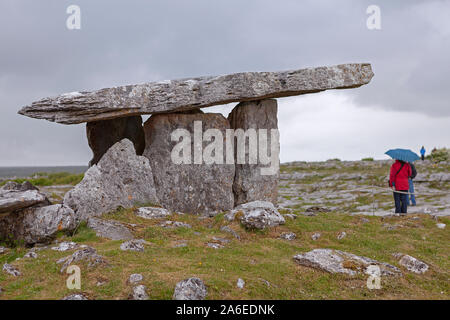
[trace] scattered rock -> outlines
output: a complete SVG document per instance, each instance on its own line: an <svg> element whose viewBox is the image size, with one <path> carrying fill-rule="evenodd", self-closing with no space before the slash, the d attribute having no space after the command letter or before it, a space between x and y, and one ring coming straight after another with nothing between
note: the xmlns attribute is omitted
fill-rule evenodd
<svg viewBox="0 0 450 320"><path fill-rule="evenodd" d="M145 249L144 245L148 245L149 243L146 241L142 239L138 239L140 240L130 240L121 244L119 248L123 251L130 251L143 252Z"/></svg>
<svg viewBox="0 0 450 320"><path fill-rule="evenodd" d="M174 291L173 298L175 300L204 300L207 294L207 290L202 280L198 278L189 278L177 283Z"/></svg>
<svg viewBox="0 0 450 320"><path fill-rule="evenodd" d="M96 233L97 236L113 240L129 240L134 238L133 235L127 227L117 221L105 220L97 218L90 218L88 221L88 227L93 229Z"/></svg>
<svg viewBox="0 0 450 320"><path fill-rule="evenodd" d="M314 207L310 207L305 210L306 213L310 213L316 215L318 213L323 213L330 212L331 210L327 208L316 206L312 206Z"/></svg>
<svg viewBox="0 0 450 320"><path fill-rule="evenodd" d="M86 246L86 247L75 252L71 255L67 257L61 259L57 261L57 264L63 264L59 272L63 273L72 263L85 260L88 261L88 268L94 267L101 264L105 265L109 264L102 256L98 255L96 250L94 248Z"/></svg>
<svg viewBox="0 0 450 320"><path fill-rule="evenodd" d="M284 214L284 217L291 218L289 219L295 220L297 217L297 215L293 214Z"/></svg>
<svg viewBox="0 0 450 320"><path fill-rule="evenodd" d="M3 254L7 252L9 250L7 248L3 247L0 246L0 254Z"/></svg>
<svg viewBox="0 0 450 320"><path fill-rule="evenodd" d="M3 266L3 271L15 277L21 276L21 272L16 268L13 266L9 264L5 263Z"/></svg>
<svg viewBox="0 0 450 320"><path fill-rule="evenodd" d="M188 229L192 228L192 226L186 223L181 222L177 221L172 221L168 220L161 223L160 226L166 228L181 228L179 227L190 228Z"/></svg>
<svg viewBox="0 0 450 320"><path fill-rule="evenodd" d="M136 211L136 215L143 218L148 219L155 219L166 218L172 214L167 210L163 208L157 207L141 207Z"/></svg>
<svg viewBox="0 0 450 320"><path fill-rule="evenodd" d="M216 243L207 243L207 246L214 249L220 249L224 247L223 245Z"/></svg>
<svg viewBox="0 0 450 320"><path fill-rule="evenodd" d="M77 225L75 214L72 209L64 205L58 204L48 206L27 208L20 211L8 214L0 217L0 238L9 239L13 237L14 240L22 240L27 245L31 245L37 243L46 243L52 241L58 232L69 232L74 230Z"/></svg>
<svg viewBox="0 0 450 320"><path fill-rule="evenodd" d="M133 287L133 290L131 294L129 299L132 300L148 300L149 298L148 293L147 295L147 290L146 286L142 285L138 285L138 286Z"/></svg>
<svg viewBox="0 0 450 320"><path fill-rule="evenodd" d="M24 255L24 258L30 258L35 259L39 256L35 253L36 252L30 251Z"/></svg>
<svg viewBox="0 0 450 320"><path fill-rule="evenodd" d="M321 236L321 234L319 233L314 233L311 237L311 239L315 241L319 239Z"/></svg>
<svg viewBox="0 0 450 320"><path fill-rule="evenodd" d="M237 130L241 128L244 132L249 129L263 129L267 130L267 152L270 156L272 168L267 164L263 164L260 157L256 158L254 164L249 164L246 160L243 165L239 158L242 156L244 160L246 155L250 153L249 142L250 139L246 139L242 144L243 148L239 148L239 137L233 138L234 144L235 173L233 185L234 201L234 206L259 200L277 203L279 172L278 168L279 160L279 134L272 135L271 129L278 129L277 108L277 102L274 98L265 100L241 102L232 110L228 117L231 129Z"/></svg>
<svg viewBox="0 0 450 320"><path fill-rule="evenodd" d="M173 245L173 248L178 248L187 247L187 242L185 241L181 241Z"/></svg>
<svg viewBox="0 0 450 320"><path fill-rule="evenodd" d="M134 145L137 155L142 155L145 147L145 140L141 116L132 116L128 117L124 117L107 120L88 122L86 125L86 130L88 143L93 152L93 159L89 162L89 166L97 164L104 154L116 143L126 138L130 140Z"/></svg>
<svg viewBox="0 0 450 320"><path fill-rule="evenodd" d="M245 281L243 279L239 278L237 281L237 288L242 289L243 289L245 285Z"/></svg>
<svg viewBox="0 0 450 320"><path fill-rule="evenodd" d="M267 201L256 201L240 205L233 210L226 214L225 217L228 221L233 221L237 214L241 215L240 222L245 226L250 229L264 229L270 227L274 227L285 223L285 219L283 217L276 209L272 203Z"/></svg>
<svg viewBox="0 0 450 320"><path fill-rule="evenodd" d="M229 233L233 235L236 239L241 240L241 239L238 233L237 233L232 229L228 226L224 226L220 228L221 231Z"/></svg>
<svg viewBox="0 0 450 320"><path fill-rule="evenodd" d="M63 252L67 251L72 250L78 247L78 244L74 242L62 242L57 245L59 246L52 247L51 250Z"/></svg>
<svg viewBox="0 0 450 320"><path fill-rule="evenodd" d="M222 114L214 113L201 113L193 114L172 113L168 114L158 114L151 117L146 121L144 128L146 139L146 147L143 155L149 159L153 172L157 195L163 207L173 212L196 213L211 213L222 212L233 208L234 200L232 188L235 172L235 164L225 164L225 159L221 159L222 163L208 163L195 158L196 150L203 149L203 155L207 153L206 147L212 142L204 140L195 146L194 130L204 133L207 129L213 129L226 137L226 130L230 128L229 123ZM181 131L185 134L178 138L181 142L172 141L171 137L175 130ZM223 139L213 138L225 151L226 145ZM225 157L222 153L215 157ZM173 160L175 152L178 158ZM186 157L184 161L180 154ZM186 148L177 150L183 146Z"/></svg>
<svg viewBox="0 0 450 320"><path fill-rule="evenodd" d="M340 232L337 237L338 240L341 240L346 237L347 233L344 231L342 232Z"/></svg>
<svg viewBox="0 0 450 320"><path fill-rule="evenodd" d="M366 273L368 267L374 265L380 268L381 275L386 276L394 276L401 275L401 271L397 268L389 264L380 262L366 257L357 256L353 254L337 250L329 249L315 249L303 254L294 255L294 261L303 266L310 267L326 271L332 273L341 273L351 275L355 275L362 272Z"/></svg>
<svg viewBox="0 0 450 320"><path fill-rule="evenodd" d="M155 191L151 166L147 158L137 155L132 142L128 139L124 139L111 147L100 160L97 165L92 166L85 174L83 180L65 195L63 203L74 210L79 220L84 221L88 220L91 216L99 216L107 212L114 210L120 206L125 208L129 208L140 203L150 203L159 204Z"/></svg>
<svg viewBox="0 0 450 320"><path fill-rule="evenodd" d="M128 283L134 285L139 283L143 281L143 276L140 274L131 274L128 280Z"/></svg>
<svg viewBox="0 0 450 320"><path fill-rule="evenodd" d="M426 272L429 268L429 266L423 262L409 255L398 254L397 253L396 258L400 258L399 263L400 265L404 267L408 270L415 273L420 274L422 274Z"/></svg>
<svg viewBox="0 0 450 320"><path fill-rule="evenodd" d="M72 294L70 295L69 295L63 298L62 300L89 300L85 295L81 294Z"/></svg>
<svg viewBox="0 0 450 320"><path fill-rule="evenodd" d="M292 241L296 239L296 234L292 232L288 232L286 233L282 233L280 236L281 239L286 239L284 240Z"/></svg>
<svg viewBox="0 0 450 320"><path fill-rule="evenodd" d="M214 236L212 239L217 242L221 243L222 244L227 244L231 241L228 239L217 237Z"/></svg>
<svg viewBox="0 0 450 320"><path fill-rule="evenodd" d="M368 223L371 221L369 219L365 218L361 218L361 222L364 223Z"/></svg>
<svg viewBox="0 0 450 320"><path fill-rule="evenodd" d="M443 223L439 223L435 225L440 229L443 229L447 226Z"/></svg>

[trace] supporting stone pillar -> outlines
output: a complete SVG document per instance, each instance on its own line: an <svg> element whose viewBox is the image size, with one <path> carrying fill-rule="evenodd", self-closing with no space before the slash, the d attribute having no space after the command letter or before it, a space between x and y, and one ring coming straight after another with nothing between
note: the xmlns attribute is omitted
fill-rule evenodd
<svg viewBox="0 0 450 320"><path fill-rule="evenodd" d="M131 117L116 118L116 119L91 122L88 122L86 126L87 137L89 145L93 152L93 157L89 164L91 166L98 163L102 156L116 143L126 138L133 142L137 155L142 155L145 147L145 138L142 123L142 116L129 116Z"/></svg>
<svg viewBox="0 0 450 320"><path fill-rule="evenodd" d="M156 192L162 206L172 211L197 214L202 213L216 213L232 209L234 203L232 187L234 175L234 164L226 164L225 154L226 146L226 130L230 128L227 119L220 114L195 112L197 113L178 113L153 115L144 125L146 146L143 155L149 159L154 177ZM204 137L205 132L209 129L215 129L209 133L216 134L212 137ZM211 155L216 159L221 159L223 163L209 162L212 158L207 155ZM186 165L186 161L179 161L182 156L191 163ZM178 129L182 129L176 132L174 142L171 135ZM210 152L213 146L219 147Z"/></svg>
<svg viewBox="0 0 450 320"><path fill-rule="evenodd" d="M245 146L246 164L241 164L237 163L237 141L236 137L234 142L235 156L235 175L233 187L235 206L245 203L258 200L270 201L275 204L277 201L278 191L279 169L275 174L261 175L261 169L269 166L267 165L262 165L260 156L261 142L258 135L258 159L256 164L249 164L249 140L246 139ZM244 102L238 104L231 112L228 117L230 123L231 129L242 129L245 131L249 129L256 129L257 134L259 129L267 129L268 142L267 153L271 156L271 144L275 142L277 154L275 158L279 160L279 136L274 137L277 141L271 141L271 129L278 129L277 112L277 102L274 98L265 100ZM273 165L279 166L279 162Z"/></svg>

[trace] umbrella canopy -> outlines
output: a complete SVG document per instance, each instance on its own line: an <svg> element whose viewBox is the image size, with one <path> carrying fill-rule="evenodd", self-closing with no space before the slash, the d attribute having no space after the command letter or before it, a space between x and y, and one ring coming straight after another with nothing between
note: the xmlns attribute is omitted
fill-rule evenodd
<svg viewBox="0 0 450 320"><path fill-rule="evenodd" d="M420 158L417 154L412 151L408 149L391 149L384 153L390 156L392 158L397 160L401 160L407 162L413 162L420 159Z"/></svg>

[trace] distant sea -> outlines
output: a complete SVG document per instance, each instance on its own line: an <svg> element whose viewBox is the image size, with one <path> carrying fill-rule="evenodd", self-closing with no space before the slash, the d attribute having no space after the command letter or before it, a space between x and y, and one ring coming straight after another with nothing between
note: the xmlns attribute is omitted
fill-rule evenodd
<svg viewBox="0 0 450 320"><path fill-rule="evenodd" d="M83 173L89 168L86 166L56 166L52 167L0 167L0 179L11 178L21 178L30 177L39 172L55 173L56 172L67 172L76 174Z"/></svg>

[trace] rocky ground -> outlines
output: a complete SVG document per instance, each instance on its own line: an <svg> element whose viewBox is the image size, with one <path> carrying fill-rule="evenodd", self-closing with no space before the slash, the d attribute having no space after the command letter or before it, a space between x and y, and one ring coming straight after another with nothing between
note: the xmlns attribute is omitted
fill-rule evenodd
<svg viewBox="0 0 450 320"><path fill-rule="evenodd" d="M394 217L392 193L386 189L390 161L329 161L313 163L299 162L282 165L278 208L255 209L265 213L256 220L255 211L247 215L246 208L209 217L169 212L161 208L147 207L117 210L80 225L72 234L59 234L53 243L28 248L18 244L8 247L6 243L0 243L0 299L261 299L449 299L450 267L449 204L450 163L433 164L428 161L417 163L417 207L410 207L407 217ZM59 201L71 185L38 187L52 202ZM68 289L66 283L71 264L81 268L81 289ZM369 289L367 284L374 267L378 268L381 278L380 289ZM271 225L261 230L247 227Z"/></svg>

